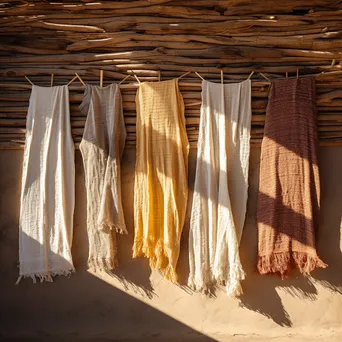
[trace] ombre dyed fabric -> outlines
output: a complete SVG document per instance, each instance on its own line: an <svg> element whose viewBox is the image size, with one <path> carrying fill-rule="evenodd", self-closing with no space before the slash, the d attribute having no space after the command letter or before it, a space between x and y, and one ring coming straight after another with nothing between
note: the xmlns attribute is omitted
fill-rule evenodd
<svg viewBox="0 0 342 342"><path fill-rule="evenodd" d="M134 213L135 235L133 250L133 257L144 256L149 258L150 268L161 271L170 281L177 281L176 267L179 255L181 235L185 218L188 193L188 157L189 145L186 132L183 99L178 87L178 79L159 82L145 82L140 85L136 97L137 113L136 132L137 136L136 145L136 162L134 196Z"/></svg>
<svg viewBox="0 0 342 342"><path fill-rule="evenodd" d="M89 244L88 267L96 270L113 270L117 263L117 256L116 233L127 233L122 205L121 184L121 157L125 145L126 133L123 114L120 88L116 83L103 88L91 85L87 85L83 100L79 108L87 117L83 137L80 145L80 149L83 159L87 197L87 227Z"/></svg>
<svg viewBox="0 0 342 342"><path fill-rule="evenodd" d="M264 136L261 149L260 177L257 214L258 228L258 269L261 274L272 273L278 273L283 277L289 276L291 267L296 267L304 274L308 274L317 267L323 267L327 266L318 257L315 246L315 233L318 229L320 205L320 185L317 152L318 138L317 131L316 98L315 82L313 78L306 78L282 80L272 82L267 109Z"/></svg>
<svg viewBox="0 0 342 342"><path fill-rule="evenodd" d="M245 276L239 257L239 244L242 234L245 219L248 191L248 178L250 143L251 115L251 82L247 80L240 83L224 85L203 81L202 86L202 101L197 160L196 176L195 180L189 238L189 253L190 267L189 286L199 290L204 290L217 283L226 283L226 291L228 295L239 295L242 291L240 282Z"/></svg>

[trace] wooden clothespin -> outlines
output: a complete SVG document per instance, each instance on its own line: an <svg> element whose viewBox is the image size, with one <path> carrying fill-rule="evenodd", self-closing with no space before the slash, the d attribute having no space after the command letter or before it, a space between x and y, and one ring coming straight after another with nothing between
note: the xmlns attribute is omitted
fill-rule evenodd
<svg viewBox="0 0 342 342"><path fill-rule="evenodd" d="M31 83L31 80L26 76L25 75L26 80L33 86L34 85L32 81Z"/></svg>
<svg viewBox="0 0 342 342"><path fill-rule="evenodd" d="M254 73L255 73L253 70L248 77L247 79L250 80Z"/></svg>
<svg viewBox="0 0 342 342"><path fill-rule="evenodd" d="M223 70L221 70L221 82L222 86L224 83L224 79Z"/></svg>
<svg viewBox="0 0 342 342"><path fill-rule="evenodd" d="M53 87L54 79L54 75L52 72L51 77L51 79L50 86Z"/></svg>
<svg viewBox="0 0 342 342"><path fill-rule="evenodd" d="M103 70L100 70L100 88L104 87L103 86Z"/></svg>

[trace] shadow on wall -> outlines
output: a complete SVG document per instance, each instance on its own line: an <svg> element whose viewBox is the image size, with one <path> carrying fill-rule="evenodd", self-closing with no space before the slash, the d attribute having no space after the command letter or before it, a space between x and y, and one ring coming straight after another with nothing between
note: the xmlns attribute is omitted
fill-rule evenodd
<svg viewBox="0 0 342 342"><path fill-rule="evenodd" d="M272 319L281 326L292 326L291 318L283 305L279 292L284 291L299 299L316 300L318 292L314 284L318 284L333 292L342 293L342 273L335 271L340 269L342 265L342 258L340 246L341 236L340 236L342 208L340 204L342 199L342 190L335 185L340 183L340 175L342 171L342 160L338 161L333 157L337 154L324 153L328 148L321 148L320 151L321 205L319 230L316 234L316 245L318 253L322 260L329 265L327 269L316 269L308 279L295 270L291 271L291 278L282 280L276 275L259 275L256 270L257 256L257 237L256 206L258 194L259 164L259 155L254 155L255 160L251 160L249 197L247 214L243 236L240 247L240 253L244 269L247 274L246 279L243 283L244 293L241 299L241 306L257 312Z"/></svg>
<svg viewBox="0 0 342 342"><path fill-rule="evenodd" d="M83 181L83 169L81 157L77 152L76 156L77 186L76 190L77 206L75 218L73 253L77 273L70 278L56 277L55 281L59 285L43 284L33 286L28 280L14 288L17 273L16 263L17 257L17 225L7 225L8 221L4 220L0 232L1 277L0 281L2 290L0 294L1 307L6 308L6 319L0 321L0 331L30 332L45 339L52 336L60 336L65 333L68 338L77 339L79 332L101 338L129 335L142 341L152 339L165 341L169 338L183 336L185 340L212 341L212 339L197 332L137 299L110 285L85 271L88 252L88 247L86 227L85 192ZM279 290L284 291L300 299L316 300L317 295L316 282L335 292L342 293L342 273L335 271L341 269L342 261L340 247L340 223L342 210L337 204L342 202L342 191L338 187L342 170L342 162L337 162L331 168L335 154L321 154L321 186L322 190L321 223L317 241L319 256L330 266L326 269L315 271L309 280L294 272L291 279L283 280L276 276L259 276L256 271L257 243L256 216L256 201L258 193L259 157L256 149L251 155L250 182L247 216L240 250L242 262L247 275L243 284L244 294L240 299L241 306L266 316L281 326L292 326L291 319L282 302ZM130 230L128 236L120 236L118 241L120 266L113 274L127 289L150 298L156 295L150 280L151 271L145 258L131 259L133 239L133 198L135 150L126 150L123 157L122 178L124 195L124 208L127 226ZM191 209L193 186L196 164L196 150L191 151L189 161L189 200L188 213L181 241L181 253L178 264L178 270L181 287L186 291L190 291L186 286L188 271L188 241L189 215ZM7 189L7 180L0 180L0 189ZM56 330L56 323L65 330ZM1 190L0 196L6 197L6 192ZM16 221L17 217L11 217L11 222ZM10 190L17 189L17 185L13 185ZM20 179L20 175L14 175L13 178ZM15 208L17 216L20 208ZM65 307L60 303L66 303Z"/></svg>
<svg viewBox="0 0 342 342"><path fill-rule="evenodd" d="M72 275L69 280L65 277L55 277L54 283L44 283L33 286L31 280L22 280L19 286L13 288L14 284L9 282L2 285L1 298L1 307L6 309L6 313L0 321L0 339L11 338L31 338L46 340L59 338L77 340L93 336L98 340L111 338L116 339L122 338L126 340L135 339L142 341L158 340L163 341L180 339L187 341L214 341L214 340L194 330L145 303L110 285L93 275L78 267L77 274ZM14 302L5 297L8 290L15 294L16 301ZM15 268L8 279L13 279ZM37 241L29 241L34 245ZM13 255L17 252L13 250Z"/></svg>
<svg viewBox="0 0 342 342"><path fill-rule="evenodd" d="M315 284L317 283L334 292L342 293L342 273L334 271L341 268L342 262L340 246L340 228L342 208L336 204L342 202L342 192L334 185L340 182L339 176L342 172L342 163L337 160L333 168L329 167L334 160L321 153L321 203L320 228L316 233L318 254L324 262L330 266L326 269L319 269L313 272L311 278L305 278L296 271L292 271L290 279L282 280L276 275L259 276L256 270L257 256L257 236L256 207L258 192L259 170L259 156L250 162L249 183L250 183L247 215L240 250L242 262L246 273L246 279L243 283L244 294L240 299L241 306L262 314L282 326L292 326L290 317L283 305L278 290L283 290L297 298L313 300L317 299L317 291ZM120 260L125 260L125 267L119 267L113 274L126 286L133 286L137 292L142 292L150 296L154 295L150 280L150 270L146 259L131 259L131 255L134 232L131 230L128 237L119 235L118 247ZM181 243L181 250L178 265L179 283L186 292L192 291L186 286L189 271L188 256L188 238L196 165L194 149L189 158L189 196L187 212ZM124 208L127 227L133 227L133 198L135 155L135 151L125 151L122 164L122 173L123 189L125 196L131 196L129 201L124 198ZM172 177L174 170L166 166L157 170L167 177ZM285 141L279 141L279 137L268 136L290 150L291 146ZM157 141L166 139L164 133L152 131ZM202 160L198 163L210 172L213 166ZM307 158L306 150L295 151L303 159ZM205 188L200 190L200 194L206 198L210 196ZM238 173L239 185L243 180L242 169ZM170 145L171 150L179 148L173 140ZM273 197L266 200L272 205ZM135 272L137 268L144 271ZM298 216L293 211L291 215ZM209 200L216 200L215 196ZM306 218L300 217L303 222ZM79 222L80 216L75 221ZM84 221L81 227L85 227ZM132 215L127 215L128 211ZM214 127L218 132L218 128Z"/></svg>

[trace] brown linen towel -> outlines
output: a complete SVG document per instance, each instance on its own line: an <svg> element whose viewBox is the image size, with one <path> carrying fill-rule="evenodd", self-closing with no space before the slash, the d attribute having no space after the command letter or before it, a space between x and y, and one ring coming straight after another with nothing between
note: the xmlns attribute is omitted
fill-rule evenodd
<svg viewBox="0 0 342 342"><path fill-rule="evenodd" d="M317 127L315 82L313 78L304 78L300 79L282 80L272 82L267 109L264 136L261 149L260 177L257 214L258 230L258 250L259 254L258 263L259 274L275 273L279 272L282 277L287 277L293 264L304 274L308 274L317 267L327 267L317 255L315 247L315 230L317 230L320 206L320 193L319 172L317 156Z"/></svg>

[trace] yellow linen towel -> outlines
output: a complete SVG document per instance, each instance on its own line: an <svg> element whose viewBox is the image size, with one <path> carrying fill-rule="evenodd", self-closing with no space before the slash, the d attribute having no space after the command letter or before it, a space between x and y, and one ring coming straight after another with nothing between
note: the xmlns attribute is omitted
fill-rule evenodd
<svg viewBox="0 0 342 342"><path fill-rule="evenodd" d="M140 85L136 95L137 115L136 130L137 134L134 209L135 236L133 250L133 257L143 256L147 257L151 268L159 270L171 281L177 281L176 267L180 248L180 240L185 218L188 192L188 159L189 145L186 132L184 113L184 102L178 87L178 79L158 82L145 82Z"/></svg>

